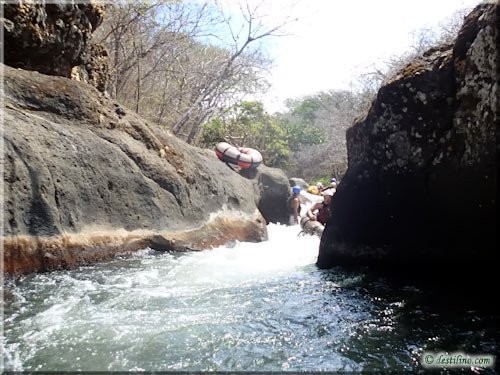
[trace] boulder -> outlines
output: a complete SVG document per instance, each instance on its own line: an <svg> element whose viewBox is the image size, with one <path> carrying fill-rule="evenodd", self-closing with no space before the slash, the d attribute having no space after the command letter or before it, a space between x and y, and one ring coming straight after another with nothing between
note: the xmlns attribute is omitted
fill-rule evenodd
<svg viewBox="0 0 500 375"><path fill-rule="evenodd" d="M302 190L305 190L310 186L304 179L300 178L291 178L290 177L289 182L290 187L297 186L301 187Z"/></svg>
<svg viewBox="0 0 500 375"><path fill-rule="evenodd" d="M260 165L256 170L257 172L255 179L258 184L260 192L260 197L257 203L258 209L266 220L267 223L277 223L286 224L288 221L288 213L287 202L290 192L288 180L286 175L282 170L268 167L264 165Z"/></svg>
<svg viewBox="0 0 500 375"><path fill-rule="evenodd" d="M496 255L496 220L497 142L496 129L498 122L498 3L484 3L477 6L468 16L454 44L433 48L404 68L382 87L366 116L347 130L348 169L333 199L333 211L322 237L317 265L322 268L343 264L392 265L416 267L423 272L431 266L451 268L455 265L470 264L472 259L488 264Z"/></svg>
<svg viewBox="0 0 500 375"><path fill-rule="evenodd" d="M106 92L110 77L109 66L109 56L108 52L104 46L99 44L90 44L88 48L84 52L81 58L82 64L72 68L71 73L71 78L80 81L85 82L96 88L101 92L106 93Z"/></svg>
<svg viewBox="0 0 500 375"><path fill-rule="evenodd" d="M4 66L4 174L3 217L4 271L9 274L68 267L113 256L116 252L129 251L149 246L161 250L198 250L220 245L230 240L259 241L266 239L267 233L264 220L257 207L261 194L261 188L256 181L242 177L217 159L214 152L190 146L169 133L153 126L135 113L112 101L87 84L64 78Z"/></svg>
<svg viewBox="0 0 500 375"><path fill-rule="evenodd" d="M10 66L30 70L35 70L45 74L67 77L71 77L73 68L79 66L80 74L76 74L80 80L87 78L89 83L94 84L100 91L104 92L107 82L108 68L107 52L103 51L104 47L91 44L92 32L101 24L104 14L105 6L101 4L86 3L76 4L62 2L46 4L29 4L20 0L3 5L4 11L2 22L4 33L4 62Z"/></svg>

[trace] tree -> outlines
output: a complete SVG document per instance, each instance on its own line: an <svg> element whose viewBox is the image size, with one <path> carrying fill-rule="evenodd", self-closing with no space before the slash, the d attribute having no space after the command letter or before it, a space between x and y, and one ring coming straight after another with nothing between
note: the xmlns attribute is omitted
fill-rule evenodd
<svg viewBox="0 0 500 375"><path fill-rule="evenodd" d="M96 40L105 44L111 52L111 74L110 95L125 105L158 124L171 129L173 133L191 143L195 141L200 129L200 125L242 99L247 94L254 93L266 87L265 76L270 62L263 52L261 41L269 37L283 35L281 30L290 21L286 19L266 28L256 7L252 8L247 4L240 7L245 24L239 29L226 9L218 1L210 0L192 2L168 0L143 1L139 2L121 2L109 8L102 27L96 31Z"/></svg>
<svg viewBox="0 0 500 375"><path fill-rule="evenodd" d="M174 134L178 134L189 125L191 129L187 139L188 143L192 142L198 133L199 128L206 116L202 118L196 115L196 109L205 102L211 102L220 95L220 91L224 91L225 85L232 78L255 70L254 66L247 62L262 61L261 52L258 42L265 38L283 35L281 31L290 20L286 18L284 21L273 26L265 26L258 14L258 6L251 8L248 2L244 6L240 6L240 10L245 20L245 24L238 31L233 27L230 14L226 16L223 11L220 14L227 31L231 36L232 43L228 49L231 53L221 66L213 77L194 99L191 106L187 109L179 120L173 125L172 130Z"/></svg>
<svg viewBox="0 0 500 375"><path fill-rule="evenodd" d="M440 44L449 44L454 40L462 23L464 15L470 10L459 10L435 29L423 28L412 33L413 41L407 52L400 56L391 56L381 67L374 64L352 84L356 88L352 91L334 90L326 92L322 92L295 100L289 100L287 104L288 110L282 115L292 123L300 122L305 120L311 121L314 126L324 131L325 137L325 142L321 144L304 146L300 150L293 152L290 157L291 162L287 167L288 175L317 180L328 180L332 177L341 178L347 168L347 154L345 132L354 122L356 118L364 114L373 100L381 85L403 67L430 48Z"/></svg>
<svg viewBox="0 0 500 375"><path fill-rule="evenodd" d="M258 102L244 101L234 106L222 117L215 118L204 124L200 140L200 144L205 147L213 147L217 142L226 141L236 146L252 147L260 151L267 165L275 167L285 167L289 164L291 152L296 151L305 145L318 144L324 141L323 132L307 123L295 124L280 116L272 116L265 112L262 103Z"/></svg>
<svg viewBox="0 0 500 375"><path fill-rule="evenodd" d="M367 107L367 99L372 98L364 93L355 93L343 90L333 90L326 92L322 92L287 102L288 111L281 115L290 123L299 125L306 121L324 133L324 142L320 144L309 144L293 151L290 158L293 162L288 165L287 170L288 175L317 180L328 180L332 177L340 178L347 168L347 154L345 134L347 128L351 126L353 122Z"/></svg>

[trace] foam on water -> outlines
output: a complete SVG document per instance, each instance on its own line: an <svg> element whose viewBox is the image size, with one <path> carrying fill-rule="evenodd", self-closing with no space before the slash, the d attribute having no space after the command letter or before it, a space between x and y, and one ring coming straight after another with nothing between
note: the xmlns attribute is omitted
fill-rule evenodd
<svg viewBox="0 0 500 375"><path fill-rule="evenodd" d="M406 305L392 291L385 300L367 291L363 273L338 270L321 271L315 266L320 238L312 236L297 236L301 228L270 224L268 228L269 240L261 243L233 243L227 246L201 252L181 253L161 253L148 249L104 263L67 271L31 275L6 282L4 333L2 347L6 370L23 371L166 371L173 370L196 371L323 371L359 371L365 369L385 369L388 362L396 370L413 370L420 348L437 334L423 329L421 342L407 342L401 338L398 317Z"/></svg>
<svg viewBox="0 0 500 375"><path fill-rule="evenodd" d="M157 365L145 366L140 358L148 356L139 349L145 345L160 345L157 340L170 347L180 340L196 340L201 347L212 347L218 331L230 342L240 329L233 331L232 325L247 324L251 310L261 309L258 321L268 319L268 303L280 303L279 298L284 298L282 284L294 279L301 279L315 268L319 238L309 236L298 236L300 228L270 224L269 228L269 240L262 243L234 243L227 247L185 254L160 253L147 249L128 257L120 257L108 263L81 268L77 270L27 276L8 286L4 344L6 368L13 370L60 370L67 369L100 370L140 368L158 369ZM162 359L160 367L166 369L181 368L186 354L177 351L177 359L170 362ZM211 359L198 369L218 368ZM164 354L166 349L158 347L157 351ZM207 331L210 326L216 327L213 332ZM250 332L256 331L259 322Z"/></svg>

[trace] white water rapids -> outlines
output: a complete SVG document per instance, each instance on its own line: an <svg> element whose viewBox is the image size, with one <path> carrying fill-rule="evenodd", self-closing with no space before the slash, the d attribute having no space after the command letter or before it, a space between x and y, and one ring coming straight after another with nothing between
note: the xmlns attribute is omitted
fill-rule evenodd
<svg viewBox="0 0 500 375"><path fill-rule="evenodd" d="M446 345L469 332L473 311L458 316L454 313L441 320L442 313L416 304L405 312L405 301L425 296L420 290L412 286L390 286L377 278L371 278L360 272L349 272L343 269L319 270L316 266L319 242L318 237L298 236L300 227L269 224L269 240L261 243L238 243L210 250L180 254L162 253L148 249L104 263L72 270L30 275L7 280L4 287L4 334L2 342L4 369L14 371L325 371L415 370L420 354L429 345ZM487 336L473 339L483 344L487 353L492 340ZM484 315L476 319L479 328L493 324ZM432 327L425 323L434 320ZM455 322L460 317L465 323ZM452 324L460 324L456 330Z"/></svg>
<svg viewBox="0 0 500 375"><path fill-rule="evenodd" d="M111 262L73 270L26 276L8 283L5 291L6 309L4 325L5 368L11 370L77 370L96 371L125 370L259 370L357 368L355 364L332 349L359 321L368 317L366 312L349 311L348 306L340 307L341 298L334 293L341 285L325 279L324 273L315 267L319 242L318 237L298 236L299 228L270 224L268 241L261 243L236 243L232 246L185 254L160 253L147 249L131 256L118 258ZM331 331L332 318L343 323Z"/></svg>

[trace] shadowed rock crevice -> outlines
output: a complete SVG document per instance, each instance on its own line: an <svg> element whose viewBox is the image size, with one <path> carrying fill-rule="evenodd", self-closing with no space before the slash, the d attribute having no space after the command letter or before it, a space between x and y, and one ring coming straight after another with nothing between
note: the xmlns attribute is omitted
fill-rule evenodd
<svg viewBox="0 0 500 375"><path fill-rule="evenodd" d="M8 138L4 137L5 144L8 150L12 148L13 154L9 159L11 168L5 168L5 170L11 170L10 174L14 180L19 180L17 170L24 169L24 173L20 175L27 175L28 179L25 183L29 184L29 188L25 185L26 190L30 192L31 196L27 205L27 215L23 217L23 222L29 229L29 234L34 235L42 235L47 236L54 235L58 235L60 232L54 220L53 210L45 197L48 193L47 187L40 183L40 177L41 174L39 170L33 170L29 161L25 159L23 152ZM11 218L9 221L10 225L18 226L15 219ZM9 188L9 193L15 196L19 193ZM19 161L20 165L16 168L14 160ZM15 207L15 203L9 206Z"/></svg>

